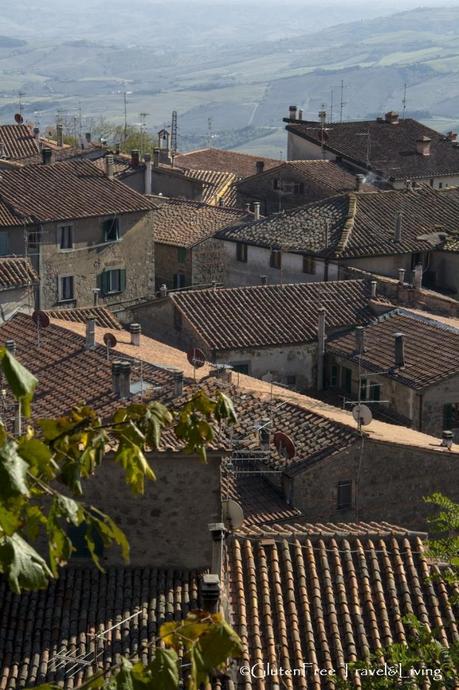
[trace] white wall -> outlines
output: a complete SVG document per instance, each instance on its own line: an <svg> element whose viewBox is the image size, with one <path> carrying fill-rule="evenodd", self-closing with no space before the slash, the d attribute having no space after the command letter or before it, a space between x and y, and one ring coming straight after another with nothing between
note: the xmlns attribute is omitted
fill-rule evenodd
<svg viewBox="0 0 459 690"><path fill-rule="evenodd" d="M326 150L322 151L322 147L315 144L289 131L288 133L287 150L287 160L314 160L318 159L335 160L336 156L332 153Z"/></svg>

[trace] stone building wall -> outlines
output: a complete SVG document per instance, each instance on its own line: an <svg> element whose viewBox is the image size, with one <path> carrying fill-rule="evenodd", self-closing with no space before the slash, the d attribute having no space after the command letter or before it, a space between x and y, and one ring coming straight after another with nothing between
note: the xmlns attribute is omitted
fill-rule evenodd
<svg viewBox="0 0 459 690"><path fill-rule="evenodd" d="M188 248L180 248L176 246L159 243L155 243L155 281L157 291L162 284L166 285L169 290L178 287L174 285L174 275L179 274L184 274L185 286L191 285L192 279L192 250Z"/></svg>

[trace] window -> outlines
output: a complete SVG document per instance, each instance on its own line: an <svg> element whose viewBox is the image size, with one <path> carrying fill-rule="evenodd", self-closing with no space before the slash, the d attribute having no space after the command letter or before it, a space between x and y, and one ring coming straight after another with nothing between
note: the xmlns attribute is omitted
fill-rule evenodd
<svg viewBox="0 0 459 690"><path fill-rule="evenodd" d="M446 403L443 407L443 429L448 430L459 429L459 403Z"/></svg>
<svg viewBox="0 0 459 690"><path fill-rule="evenodd" d="M179 289L185 287L186 283L186 277L184 273L175 273L174 276L173 281L173 285L174 289Z"/></svg>
<svg viewBox="0 0 459 690"><path fill-rule="evenodd" d="M343 380L342 384L344 391L347 396L351 396L352 392L352 370L346 367L343 367Z"/></svg>
<svg viewBox="0 0 459 690"><path fill-rule="evenodd" d="M9 237L7 232L1 232L0 235L0 256L4 256L9 254Z"/></svg>
<svg viewBox="0 0 459 690"><path fill-rule="evenodd" d="M244 374L248 375L249 373L249 364L247 363L231 363L231 368L232 366L233 371Z"/></svg>
<svg viewBox="0 0 459 690"><path fill-rule="evenodd" d="M246 263L247 262L248 250L247 244L246 244L239 242L236 245L236 257L237 261Z"/></svg>
<svg viewBox="0 0 459 690"><path fill-rule="evenodd" d="M273 189L275 190L279 190L279 180L277 177L273 179Z"/></svg>
<svg viewBox="0 0 459 690"><path fill-rule="evenodd" d="M337 510L343 510L352 508L352 481L339 481L337 487Z"/></svg>
<svg viewBox="0 0 459 690"><path fill-rule="evenodd" d="M366 378L362 378L360 381L360 400L362 401L366 401L367 399L367 394L368 382Z"/></svg>
<svg viewBox="0 0 459 690"><path fill-rule="evenodd" d="M182 247L178 247L177 252L177 261L180 263L184 263L186 260L187 256L187 252L186 248Z"/></svg>
<svg viewBox="0 0 459 690"><path fill-rule="evenodd" d="M303 272L309 274L315 274L315 258L312 256L305 256L307 255L303 256Z"/></svg>
<svg viewBox="0 0 459 690"><path fill-rule="evenodd" d="M297 194L304 194L304 183L295 183L294 186L294 193Z"/></svg>
<svg viewBox="0 0 459 690"><path fill-rule="evenodd" d="M119 218L110 218L112 219L105 220L102 225L103 231L104 242L111 242L119 240Z"/></svg>
<svg viewBox="0 0 459 690"><path fill-rule="evenodd" d="M443 183L441 182L439 182L438 187L440 189L444 188L443 187Z"/></svg>
<svg viewBox="0 0 459 690"><path fill-rule="evenodd" d="M69 301L74 299L74 276L63 276L58 278L58 297L59 301Z"/></svg>
<svg viewBox="0 0 459 690"><path fill-rule="evenodd" d="M339 370L337 365L333 365L331 366L330 375L330 387L337 387L339 382Z"/></svg>
<svg viewBox="0 0 459 690"><path fill-rule="evenodd" d="M271 251L270 260L270 267L277 269L281 269L282 264L281 251L279 250L273 250Z"/></svg>
<svg viewBox="0 0 459 690"><path fill-rule="evenodd" d="M60 250L69 250L73 248L73 227L70 225L66 225L58 227L58 242Z"/></svg>
<svg viewBox="0 0 459 690"><path fill-rule="evenodd" d="M381 400L381 385L377 383L370 383L370 384L369 388L370 400L374 401L378 401Z"/></svg>
<svg viewBox="0 0 459 690"><path fill-rule="evenodd" d="M126 287L126 273L125 269L118 268L120 269L111 269L103 271L99 276L98 285L103 295L113 294L123 292Z"/></svg>

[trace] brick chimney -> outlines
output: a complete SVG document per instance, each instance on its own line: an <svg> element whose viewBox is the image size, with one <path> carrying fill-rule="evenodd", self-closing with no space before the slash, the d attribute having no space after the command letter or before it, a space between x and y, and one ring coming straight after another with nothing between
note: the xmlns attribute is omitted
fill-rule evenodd
<svg viewBox="0 0 459 690"><path fill-rule="evenodd" d="M63 138L63 125L61 124L57 124L56 127L56 138L57 146L62 148L64 143Z"/></svg>
<svg viewBox="0 0 459 690"><path fill-rule="evenodd" d="M105 163L105 173L107 178L111 180L113 180L114 176L114 158L112 154L107 154L104 161Z"/></svg>
<svg viewBox="0 0 459 690"><path fill-rule="evenodd" d="M139 150L135 149L131 151L131 162L130 164L132 168L136 168L139 166L140 160L140 154Z"/></svg>
<svg viewBox="0 0 459 690"><path fill-rule="evenodd" d="M256 174L260 174L263 173L264 169L264 161L260 160L258 161L256 161Z"/></svg>
<svg viewBox="0 0 459 690"><path fill-rule="evenodd" d="M52 150L49 148L44 148L41 150L42 160L42 164L45 165L51 164L52 160Z"/></svg>
<svg viewBox="0 0 459 690"><path fill-rule="evenodd" d="M422 136L416 140L416 149L418 154L426 157L431 155L431 138L426 136Z"/></svg>
<svg viewBox="0 0 459 690"><path fill-rule="evenodd" d="M385 114L385 122L392 125L398 125L399 123L399 113L395 111L390 111L386 113Z"/></svg>
<svg viewBox="0 0 459 690"><path fill-rule="evenodd" d="M396 368L400 369L405 367L404 339L404 335L401 333L394 333L394 362Z"/></svg>
<svg viewBox="0 0 459 690"><path fill-rule="evenodd" d="M86 332L85 349L93 349L96 347L95 324L95 319L94 318L87 320L86 327Z"/></svg>

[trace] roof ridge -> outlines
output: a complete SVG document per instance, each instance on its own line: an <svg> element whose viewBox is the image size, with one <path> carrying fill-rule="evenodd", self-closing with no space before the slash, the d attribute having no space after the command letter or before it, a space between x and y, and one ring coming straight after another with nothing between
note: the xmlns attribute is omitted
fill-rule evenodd
<svg viewBox="0 0 459 690"><path fill-rule="evenodd" d="M339 254L345 249L351 236L354 227L355 217L357 209L357 199L355 193L347 193L348 205L348 212L341 235L336 247L336 253Z"/></svg>

